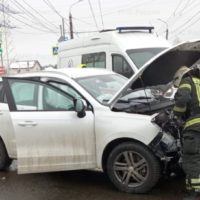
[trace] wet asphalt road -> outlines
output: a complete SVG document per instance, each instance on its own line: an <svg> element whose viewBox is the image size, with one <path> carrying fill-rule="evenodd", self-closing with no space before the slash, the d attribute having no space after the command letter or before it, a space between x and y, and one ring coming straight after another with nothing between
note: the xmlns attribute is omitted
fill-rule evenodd
<svg viewBox="0 0 200 200"><path fill-rule="evenodd" d="M104 174L99 172L89 171L58 172L54 173L31 174L21 175L17 175L15 164L14 163L9 171L0 172L0 200L65 200L63 199L70 200L181 200L183 196L184 188L184 181L183 177L179 177L171 178L167 180L161 180L157 185L149 194L143 195L139 195L127 194L119 192L115 189Z"/></svg>

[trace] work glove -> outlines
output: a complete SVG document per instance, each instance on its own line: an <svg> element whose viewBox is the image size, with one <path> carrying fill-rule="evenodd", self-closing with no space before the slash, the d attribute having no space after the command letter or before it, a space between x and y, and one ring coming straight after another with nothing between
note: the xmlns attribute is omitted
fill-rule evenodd
<svg viewBox="0 0 200 200"><path fill-rule="evenodd" d="M182 128L184 124L184 122L182 118L182 117L175 115L173 111L171 111L170 115L170 119L174 121L174 122L178 128Z"/></svg>

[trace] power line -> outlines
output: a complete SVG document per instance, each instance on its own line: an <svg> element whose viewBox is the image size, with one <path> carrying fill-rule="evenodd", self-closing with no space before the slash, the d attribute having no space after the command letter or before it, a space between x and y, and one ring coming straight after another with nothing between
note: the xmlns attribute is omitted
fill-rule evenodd
<svg viewBox="0 0 200 200"><path fill-rule="evenodd" d="M173 12L172 12L166 20L166 22L170 22L169 21L173 16L174 18L177 10L180 6L182 2L182 0L180 0L177 5Z"/></svg>
<svg viewBox="0 0 200 200"><path fill-rule="evenodd" d="M181 10L179 15L182 15L183 11L185 10L184 14L191 12L193 12L193 8L194 10L199 4L199 0L196 1L198 2L195 2L195 0L192 0L194 1L190 3L189 5L185 6L186 7Z"/></svg>
<svg viewBox="0 0 200 200"><path fill-rule="evenodd" d="M50 8L51 8L51 10L55 12L58 16L66 20L68 20L68 19L64 17L64 16L59 13L61 12L58 12L58 11L55 7L50 1L51 0L43 0L44 3ZM69 26L68 23L67 26Z"/></svg>
<svg viewBox="0 0 200 200"><path fill-rule="evenodd" d="M200 18L199 18L191 24L186 27L181 31L176 34L178 34L182 33L187 29L195 24L200 21Z"/></svg>
<svg viewBox="0 0 200 200"><path fill-rule="evenodd" d="M73 33L77 34L92 33L96 33L100 31L95 30L91 30L93 31L76 31ZM25 32L20 30L16 30L14 31L22 34L30 35L33 35L33 32ZM43 34L52 34L49 32L43 32ZM65 32L69 34L70 32L69 31ZM54 32L58 34L61 32Z"/></svg>
<svg viewBox="0 0 200 200"><path fill-rule="evenodd" d="M97 30L99 29L97 23L94 13L90 0L88 0L91 12L96 26Z"/></svg>
<svg viewBox="0 0 200 200"><path fill-rule="evenodd" d="M187 12L188 13L188 11L187 11L189 8L189 12L194 12L193 11L193 7L194 9L199 3L198 1L198 3L194 5L195 0L192 1L194 2L190 3L191 4L184 8L184 11L185 9L184 16ZM179 15L178 18L175 16L173 16L173 13L176 11L173 11L171 15L168 17L166 21L168 22L172 20L172 16L174 20L175 18L173 17L176 17L176 21L180 19L181 19ZM181 13L182 15L183 10L182 8Z"/></svg>
<svg viewBox="0 0 200 200"><path fill-rule="evenodd" d="M10 17L23 24L33 29L38 30L44 32L49 33L49 30L48 32L43 29L41 29L35 26L29 24L17 18L12 15L10 15ZM55 34L57 32L52 32L52 31L50 32ZM9 14L8 13L8 15L9 15Z"/></svg>
<svg viewBox="0 0 200 200"><path fill-rule="evenodd" d="M185 22L175 29L171 31L172 34L176 32L178 29L179 31L181 27L182 28L195 18L198 14L199 16L200 11L197 12L190 18Z"/></svg>
<svg viewBox="0 0 200 200"><path fill-rule="evenodd" d="M101 5L101 0L98 0L98 2L100 13L102 25L103 30L104 29L104 25L102 12Z"/></svg>
<svg viewBox="0 0 200 200"><path fill-rule="evenodd" d="M38 17L33 14L28 10L21 4L15 0L9 0L14 3L16 7L22 11L23 13L27 13L25 14L34 20L34 21L38 22L37 25L38 25L38 23L42 26L42 28L44 28L52 32L54 32L54 28L52 28L52 29L47 26L45 26L47 25L43 23Z"/></svg>
<svg viewBox="0 0 200 200"><path fill-rule="evenodd" d="M191 1L192 0L188 0L185 5L182 9L182 10L179 11L179 15L183 14L182 13L188 6Z"/></svg>
<svg viewBox="0 0 200 200"><path fill-rule="evenodd" d="M94 26L97 27L95 25L87 22L81 19L76 18L72 16L73 20L79 21L90 26Z"/></svg>
<svg viewBox="0 0 200 200"><path fill-rule="evenodd" d="M47 19L42 15L39 13L41 12L39 12L35 9L29 4L24 0L23 1L28 7L34 11L36 12L34 13L37 13L42 19L43 17L43 20L47 22L49 24L53 26L58 29L60 27L58 27Z"/></svg>
<svg viewBox="0 0 200 200"><path fill-rule="evenodd" d="M33 35L38 33L36 32L32 32L34 31L29 32L25 32L20 30L16 30L15 28L15 32L26 35L34 36ZM40 35L41 35L44 34L42 35L53 34L51 32L47 32L41 31ZM58 34L61 32L54 32Z"/></svg>
<svg viewBox="0 0 200 200"><path fill-rule="evenodd" d="M184 9L184 16L189 13L192 12L193 13L195 8L199 7L197 6L200 5L200 2L196 2L196 5L194 0L192 3L185 8ZM180 20L180 16L182 16L183 10L181 10L179 16L178 20L179 18Z"/></svg>
<svg viewBox="0 0 200 200"><path fill-rule="evenodd" d="M196 4L195 0L193 0L191 3L191 0L189 0L183 5L185 5L180 11L180 13L178 17L177 15L179 12L176 12L180 6L182 2L179 1L178 5L177 5L175 10L172 13L167 19L166 21L169 25L169 20L171 24L172 20L173 18L173 24L174 22L176 23L180 20L182 19L182 13L184 10L184 15L185 17L186 13L193 12L194 9L193 8L197 7L197 6L199 3L199 1L196 5L195 2ZM185 22L180 25L176 28L174 30L170 31L173 36L174 32L177 32L177 30L182 28L192 20L198 13L198 12L196 13L190 18ZM175 15L177 16L173 16L173 13L177 14ZM173 25L174 27L174 24Z"/></svg>
<svg viewBox="0 0 200 200"><path fill-rule="evenodd" d="M173 13L174 17L176 14L177 9L178 10L181 5L183 1L181 0L178 2L178 4Z"/></svg>
<svg viewBox="0 0 200 200"><path fill-rule="evenodd" d="M151 2L152 4L152 0L148 0L144 0L142 3L140 0L140 3L136 4L133 5L133 3L129 4L128 5L127 7L119 9L119 10L108 12L103 14L103 16L108 15L110 15L118 12L127 10L133 7L135 7L133 8L139 7L143 5L149 3L147 2ZM155 0L153 0L153 1L157 1Z"/></svg>
<svg viewBox="0 0 200 200"><path fill-rule="evenodd" d="M3 12L8 13L8 12L13 14L17 14L17 12L15 11L13 11L15 10L9 7L4 7L6 6L2 3L0 3L0 11Z"/></svg>

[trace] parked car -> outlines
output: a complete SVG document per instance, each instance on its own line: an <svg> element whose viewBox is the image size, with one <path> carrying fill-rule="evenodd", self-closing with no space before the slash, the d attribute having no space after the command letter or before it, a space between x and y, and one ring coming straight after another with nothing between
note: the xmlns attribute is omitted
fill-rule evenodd
<svg viewBox="0 0 200 200"><path fill-rule="evenodd" d="M136 103L144 99L152 101L140 102L151 110L150 103L159 96L171 102L170 98L165 95L170 93L172 87L167 88L166 92L162 93L162 88L172 81L173 74L182 64L190 66L199 61L200 41L181 44L174 48L169 49L150 62L144 65L138 73L128 80L120 75L110 71L90 69L63 69L26 74L9 77L3 77L0 86L0 133L1 137L0 146L0 169L4 169L11 164L11 159L18 159L18 173L30 173L54 171L86 169L102 169L108 176L113 184L121 191L132 193L145 193L155 186L164 170L169 171L180 162L180 146L173 134L164 131L151 120L155 118L150 113L134 111L128 114L126 110L118 111L117 104L128 99L128 103L136 100ZM170 102L167 106L172 106Z"/></svg>

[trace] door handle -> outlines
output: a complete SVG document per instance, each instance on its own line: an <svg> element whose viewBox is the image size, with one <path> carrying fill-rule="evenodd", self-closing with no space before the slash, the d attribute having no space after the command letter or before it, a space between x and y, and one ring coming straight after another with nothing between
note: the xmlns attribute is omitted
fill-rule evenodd
<svg viewBox="0 0 200 200"><path fill-rule="evenodd" d="M37 123L33 121L22 121L24 122L19 122L18 125L24 127L33 127L37 125Z"/></svg>

